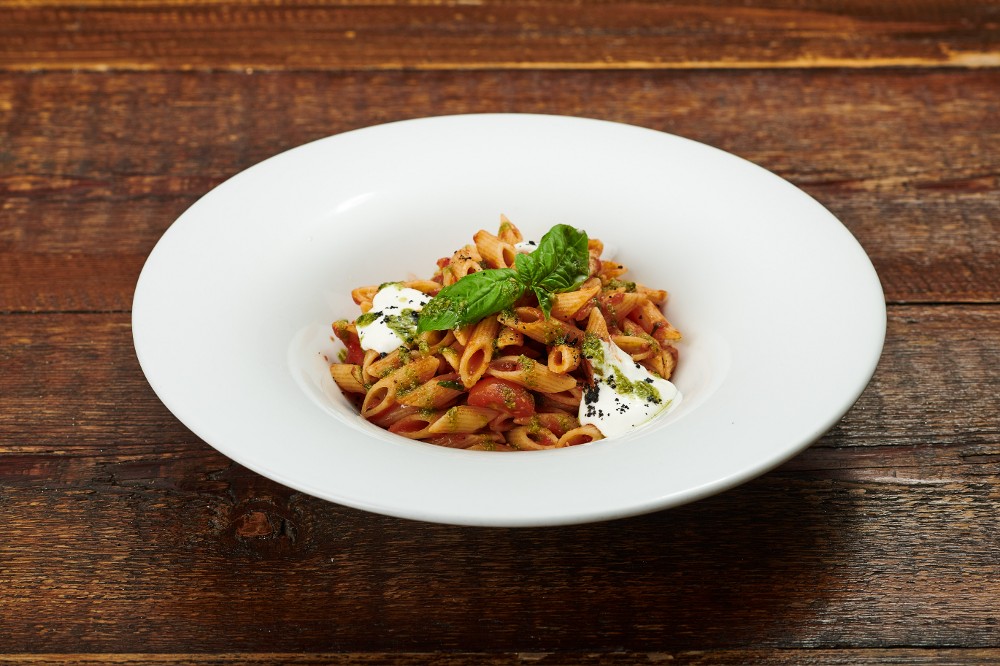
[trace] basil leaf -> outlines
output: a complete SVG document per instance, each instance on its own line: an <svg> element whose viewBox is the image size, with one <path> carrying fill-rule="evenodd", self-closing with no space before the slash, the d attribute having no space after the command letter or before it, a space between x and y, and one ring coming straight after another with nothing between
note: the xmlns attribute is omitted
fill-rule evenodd
<svg viewBox="0 0 1000 666"><path fill-rule="evenodd" d="M586 233L567 225L556 225L541 238L536 249L531 254L520 254L514 259L520 280L538 296L539 304L547 318L550 314L552 297L555 293L567 291L577 288L587 278L589 271L588 237Z"/></svg>
<svg viewBox="0 0 1000 666"><path fill-rule="evenodd" d="M525 287L518 278L518 274L512 269L490 269L468 274L453 284L443 288L420 312L417 332L453 329L473 323L513 305L524 293Z"/></svg>

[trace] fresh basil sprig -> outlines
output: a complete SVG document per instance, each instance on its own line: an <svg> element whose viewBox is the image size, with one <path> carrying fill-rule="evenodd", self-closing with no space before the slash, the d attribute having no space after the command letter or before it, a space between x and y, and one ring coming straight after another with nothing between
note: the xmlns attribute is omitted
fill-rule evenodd
<svg viewBox="0 0 1000 666"><path fill-rule="evenodd" d="M568 225L556 225L541 238L536 249L531 254L518 254L515 259L515 268L490 269L468 274L453 284L443 288L419 313L418 331L453 329L473 323L511 306L529 290L534 292L546 317L550 316L553 294L575 289L587 278L589 270L588 238L586 233Z"/></svg>

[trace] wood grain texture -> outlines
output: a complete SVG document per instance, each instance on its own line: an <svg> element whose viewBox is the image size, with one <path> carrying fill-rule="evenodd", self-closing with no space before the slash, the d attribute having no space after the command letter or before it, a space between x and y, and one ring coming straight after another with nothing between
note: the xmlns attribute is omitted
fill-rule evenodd
<svg viewBox="0 0 1000 666"><path fill-rule="evenodd" d="M331 653L309 654L294 653L132 654L24 654L0 655L0 664L10 663L37 666L90 666L96 664L124 664L130 666L181 664L193 666L211 666L280 664L311 666L458 666L469 664L488 666L622 666L636 664L668 664L680 666L743 666L747 664L766 666L879 666L886 664L921 666L992 666L1000 663L1000 649L930 648L896 648L889 649L700 650L696 651L662 652L559 653L553 652L491 653L475 652L445 653L439 652L397 653Z"/></svg>
<svg viewBox="0 0 1000 666"><path fill-rule="evenodd" d="M585 115L641 125L686 136L746 157L799 185L833 211L857 237L872 258L890 303L996 302L1000 295L1000 123L1000 71L903 71L699 72L617 72L353 73L242 74L220 73L95 74L9 74L0 78L0 162L0 311L124 311L131 307L132 289L145 257L168 225L201 195L231 175L267 157L310 140L375 123L427 115L485 112L531 112Z"/></svg>
<svg viewBox="0 0 1000 666"><path fill-rule="evenodd" d="M594 0L0 0L0 664L466 664L829 664L1000 664L1000 74L1000 5L993 1L745 0ZM539 112L606 118L680 134L746 157L800 186L840 218L872 257L890 304L885 353L869 387L843 419L804 453L748 484L693 504L627 520L552 529L461 528L388 518L317 500L261 477L216 452L171 416L143 378L132 347L129 312L135 278L154 243L177 216L219 182L277 152L338 132L404 118L474 112Z"/></svg>
<svg viewBox="0 0 1000 666"><path fill-rule="evenodd" d="M166 410L150 389L135 358L128 314L75 314L4 316L0 335L0 453L8 457L7 472L62 485L95 473L92 465L113 465L125 456L168 464L177 454L187 458L205 453L205 448ZM813 449L825 447L871 447L893 451L902 446L916 457L921 450L932 456L944 455L937 447L958 445L962 457L989 454L1000 438L996 415L1000 402L1000 365L996 361L1000 343L1000 309L992 306L891 307L885 349L871 384L850 412ZM33 465L13 465L16 456L29 456ZM84 458L91 467L81 470L71 458ZM860 456L863 464L881 468L886 465ZM915 457L914 465L927 464ZM8 479L0 468L0 480Z"/></svg>
<svg viewBox="0 0 1000 666"><path fill-rule="evenodd" d="M871 3L855 2L760 2L751 7L735 0L700 3L667 2L583 3L564 1L495 2L303 2L290 5L278 2L35 2L7 1L0 3L0 69L128 69L321 70L581 68L585 69L940 66L1000 66L1000 30L996 3L983 1Z"/></svg>
<svg viewBox="0 0 1000 666"><path fill-rule="evenodd" d="M168 652L180 646L199 652L595 652L668 653L684 664L706 657L681 652L711 647L721 663L736 663L764 647L798 652L769 652L764 663L789 663L812 654L816 663L851 662L848 652L813 653L812 648L862 647L869 663L901 646L991 648L1000 638L996 548L1000 533L1000 441L995 418L1000 377L994 354L1000 346L1000 311L990 306L892 307L886 352L874 381L854 409L819 443L777 470L732 491L685 507L621 521L552 529L474 529L417 523L369 514L303 496L240 467L200 442L160 405L138 371L125 314L6 315L18 325L0 330L0 523L1 652ZM914 650L899 654L902 663L929 662L945 653ZM990 652L958 653L955 663L966 663ZM929 403L925 396L946 396L948 403Z"/></svg>

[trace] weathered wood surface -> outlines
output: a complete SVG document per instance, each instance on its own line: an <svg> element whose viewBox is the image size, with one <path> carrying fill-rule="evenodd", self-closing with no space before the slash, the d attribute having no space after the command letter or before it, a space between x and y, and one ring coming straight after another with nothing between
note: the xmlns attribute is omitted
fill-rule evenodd
<svg viewBox="0 0 1000 666"><path fill-rule="evenodd" d="M34 2L0 1L0 69L308 69L315 70L584 68L588 69L699 68L938 66L979 67L1000 65L1000 28L996 3L983 0L921 1L874 3L856 0L806 3L788 0L748 3L732 0L709 3L637 1L622 3L556 1L354 2L253 3L172 1L151 3L138 1Z"/></svg>
<svg viewBox="0 0 1000 666"><path fill-rule="evenodd" d="M557 0L231 2L220 0L0 0L0 664L244 664L1000 664L1000 59L1000 5L989 1L734 0L607 3ZM859 239L879 271L890 307L885 354L870 386L842 421L800 456L738 489L677 509L614 522L550 529L473 529L418 523L363 513L296 493L236 465L190 433L154 396L134 359L129 322L134 281L151 247L174 219L211 187L268 156L325 135L402 118L469 112L539 112L605 118L680 134L739 154L787 178L826 205Z"/></svg>
<svg viewBox="0 0 1000 666"><path fill-rule="evenodd" d="M996 302L1000 295L1000 70L979 71L599 72L371 73L346 74L314 73L248 75L227 73L15 74L0 78L0 209L5 219L0 231L0 311L123 311L130 308L133 286L147 254L166 227L196 199L224 179L273 154L320 137L388 120L451 113L512 111L585 115L637 124L686 136L733 152L774 171L813 194L848 226L871 256L890 302Z"/></svg>
<svg viewBox="0 0 1000 666"><path fill-rule="evenodd" d="M173 419L144 383L132 353L127 314L8 315L0 339L4 372L0 381L0 521L5 526L0 548L1 652L52 652L64 645L85 652L260 651L572 651L680 652L710 646L715 649L842 647L994 647L998 636L996 543L1000 537L1000 444L995 416L1000 381L994 355L1000 344L1000 312L993 306L893 307L885 356L872 384L841 424L793 461L739 489L678 509L610 523L551 529L475 529L430 525L366 514L306 497L251 473L209 448ZM920 663L916 651L901 663Z"/></svg>
<svg viewBox="0 0 1000 666"><path fill-rule="evenodd" d="M545 652L497 653L473 652L443 653L439 652L349 653L267 653L95 654L28 654L0 655L0 664L9 663L36 666L91 666L97 664L124 664L130 666L170 664L188 664L192 666L255 666L261 664L288 664L294 666L458 666L468 664L487 666L623 666L633 664L668 664L679 666L744 666L751 664L762 666L882 666L886 664L921 666L993 666L1000 663L1000 649L954 649L886 648L869 649L710 650L706 651L573 653Z"/></svg>

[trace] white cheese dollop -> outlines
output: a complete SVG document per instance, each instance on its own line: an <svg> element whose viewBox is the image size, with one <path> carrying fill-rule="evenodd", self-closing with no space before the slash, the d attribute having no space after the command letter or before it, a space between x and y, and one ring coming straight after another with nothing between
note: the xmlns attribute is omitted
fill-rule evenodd
<svg viewBox="0 0 1000 666"><path fill-rule="evenodd" d="M529 240L527 241L523 241L515 244L514 247L517 252L522 253L528 254L532 252L537 248L538 244L534 241Z"/></svg>
<svg viewBox="0 0 1000 666"><path fill-rule="evenodd" d="M402 346L408 346L416 336L417 315L432 297L414 289L402 287L396 283L391 283L384 286L376 293L371 310L356 320L356 325L362 349L375 351L383 354L391 352Z"/></svg>
<svg viewBox="0 0 1000 666"><path fill-rule="evenodd" d="M599 343L601 354L591 348L585 349L585 355L592 363L594 374L594 385L586 389L580 405L578 416L581 424L591 424L597 427L606 438L625 434L659 415L669 412L680 403L682 396L676 387L669 381L652 374L636 362L612 341L606 342L595 337L590 344Z"/></svg>

